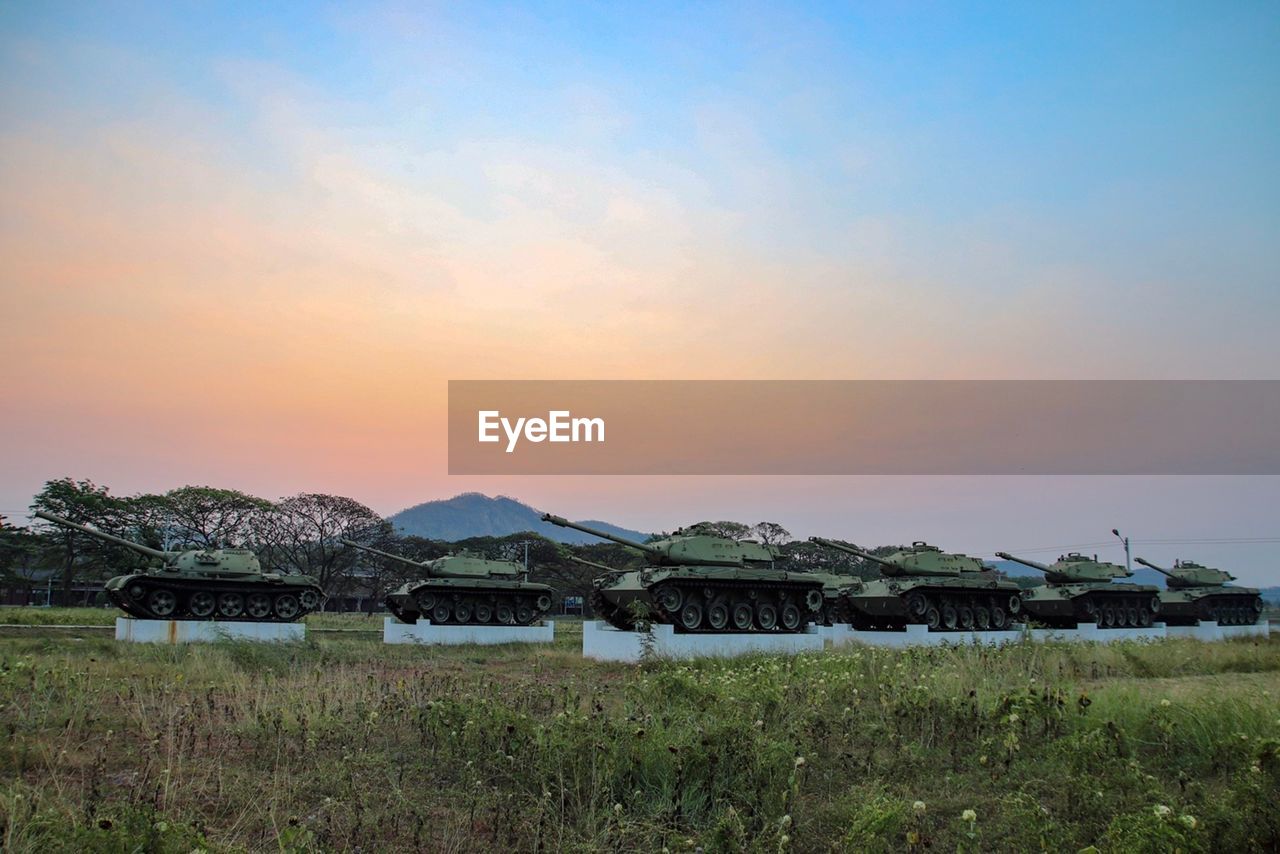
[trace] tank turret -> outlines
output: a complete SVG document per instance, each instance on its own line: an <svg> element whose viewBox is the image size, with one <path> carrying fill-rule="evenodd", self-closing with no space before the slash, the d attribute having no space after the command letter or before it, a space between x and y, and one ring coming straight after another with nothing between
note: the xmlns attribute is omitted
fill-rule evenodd
<svg viewBox="0 0 1280 854"><path fill-rule="evenodd" d="M1161 573L1167 577L1167 583L1170 588L1213 587L1221 587L1234 580L1234 576L1223 570L1204 566L1193 561L1185 560L1175 561L1173 569L1165 569L1138 556L1135 562Z"/></svg>
<svg viewBox="0 0 1280 854"><path fill-rule="evenodd" d="M786 572L774 566L781 553L777 547L752 541L738 541L695 526L646 543L640 542L547 513L541 521L583 532L634 549L642 554L647 565L640 569L618 571L575 558L578 562L604 569L608 574L595 579L591 599L594 612L622 630L634 630L643 620L671 624L680 632L797 632L821 617L824 604L823 581L804 572Z"/></svg>
<svg viewBox="0 0 1280 854"><path fill-rule="evenodd" d="M1102 582L1131 577L1132 573L1124 567L1117 564L1098 560L1096 556L1090 557L1073 552L1060 556L1054 564L1048 565L1002 552L997 552L997 557L1016 562L1043 572L1049 584L1064 584Z"/></svg>
<svg viewBox="0 0 1280 854"><path fill-rule="evenodd" d="M841 542L811 536L810 541L824 547L848 553L878 565L883 577L846 589L842 595L844 607L836 611L846 615L855 628L874 630L904 630L908 624L924 624L931 631L1003 630L1014 628L1020 620L1021 600L1017 584L985 573L987 567L980 559L957 553L947 553L920 540L885 556L878 556Z"/></svg>
<svg viewBox="0 0 1280 854"><path fill-rule="evenodd" d="M696 526L686 529L680 529L669 535L649 543L642 543L605 531L597 529L550 514L544 514L541 519L552 524L581 531L640 551L649 563L659 566L693 565L724 566L771 565L781 554L776 547L749 540L738 541L701 530Z"/></svg>
<svg viewBox="0 0 1280 854"><path fill-rule="evenodd" d="M918 540L908 548L902 548L884 557L878 556L842 543L818 537L811 537L810 541L825 547L842 551L879 565L883 574L890 577L911 576L958 576L968 573L979 573L987 569L980 559L960 554L945 553L939 548Z"/></svg>
<svg viewBox="0 0 1280 854"><path fill-rule="evenodd" d="M104 589L109 599L129 615L144 619L206 619L272 621L292 621L319 607L324 597L317 580L307 575L262 571L258 557L252 550L234 548L169 551L152 548L43 511L35 511L35 516L50 522L123 547L163 563L162 567L109 579Z"/></svg>
<svg viewBox="0 0 1280 854"><path fill-rule="evenodd" d="M386 596L383 602L400 622L413 623L425 615L433 625L473 623L477 624L528 625L542 618L553 606L552 587L523 580L524 568L514 561L492 560L465 551L423 561L418 561L343 538L343 545L417 568L426 578L408 582Z"/></svg>

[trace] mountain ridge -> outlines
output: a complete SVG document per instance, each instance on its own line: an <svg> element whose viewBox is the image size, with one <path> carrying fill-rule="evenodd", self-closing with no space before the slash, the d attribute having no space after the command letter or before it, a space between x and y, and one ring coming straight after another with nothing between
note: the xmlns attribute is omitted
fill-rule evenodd
<svg viewBox="0 0 1280 854"><path fill-rule="evenodd" d="M450 498L423 502L386 517L398 533L424 537L437 540L456 541L481 536L499 537L522 532L533 532L557 542L572 544L589 544L603 542L600 538L573 529L563 528L541 521L541 512L519 500L502 495L492 497L480 492L465 492ZM644 542L651 534L624 528L602 520L582 520L582 524L619 536Z"/></svg>

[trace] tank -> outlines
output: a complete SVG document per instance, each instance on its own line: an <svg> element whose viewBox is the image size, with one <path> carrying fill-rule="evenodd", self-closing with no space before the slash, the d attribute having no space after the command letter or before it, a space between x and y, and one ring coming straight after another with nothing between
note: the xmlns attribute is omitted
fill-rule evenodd
<svg viewBox="0 0 1280 854"><path fill-rule="evenodd" d="M169 551L154 549L42 511L36 511L35 516L56 524L129 549L160 562L158 567L111 578L104 587L108 599L127 614L140 619L275 622L292 622L318 609L326 597L315 578L305 575L262 571L258 557L252 550L234 548Z"/></svg>
<svg viewBox="0 0 1280 854"><path fill-rule="evenodd" d="M1022 603L1018 586L1009 580L995 577L980 559L961 554L943 552L940 548L921 541L882 557L839 542L813 537L810 542L848 553L877 564L882 574L881 578L861 582L843 592L839 618L862 630L903 630L907 624L922 624L934 631L1007 630L1021 621Z"/></svg>
<svg viewBox="0 0 1280 854"><path fill-rule="evenodd" d="M1029 617L1051 627L1072 628L1081 623L1093 623L1102 629L1149 627L1161 609L1159 590L1156 586L1127 583L1113 583L1115 579L1129 578L1133 574L1125 567L1073 552L1059 557L1053 565L1047 565L999 551L996 556L1036 569L1046 574L1046 586L1023 590L1023 605Z"/></svg>
<svg viewBox="0 0 1280 854"><path fill-rule="evenodd" d="M526 626L538 621L549 612L553 604L552 587L523 580L524 568L515 562L487 559L464 551L421 562L344 539L346 546L418 568L426 577L405 584L385 597L384 601L389 611L401 622L412 624L424 616L434 625L490 624Z"/></svg>
<svg viewBox="0 0 1280 854"><path fill-rule="evenodd" d="M1230 573L1186 560L1176 561L1170 570L1139 557L1134 561L1167 576L1166 589L1159 594L1161 621L1169 625L1195 625L1202 621L1214 621L1221 625L1250 625L1258 622L1264 606L1259 589L1236 587L1227 583L1236 580Z"/></svg>
<svg viewBox="0 0 1280 854"><path fill-rule="evenodd" d="M642 620L672 625L676 631L686 633L795 633L821 618L824 604L823 581L804 572L787 572L774 567L780 553L776 547L751 541L737 541L696 528L684 529L649 543L641 543L545 513L541 520L631 547L643 555L647 565L637 570L615 571L594 580L591 601L595 613L617 628L633 631Z"/></svg>

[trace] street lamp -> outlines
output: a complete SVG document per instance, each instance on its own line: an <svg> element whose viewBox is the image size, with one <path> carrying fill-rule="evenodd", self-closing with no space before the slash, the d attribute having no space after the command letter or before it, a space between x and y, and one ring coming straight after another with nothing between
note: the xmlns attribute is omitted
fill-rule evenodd
<svg viewBox="0 0 1280 854"><path fill-rule="evenodd" d="M1118 530L1114 528L1112 530L1113 535L1120 539L1124 547L1126 559L1126 571L1132 574L1130 556L1130 539L1126 536L1122 536Z"/></svg>

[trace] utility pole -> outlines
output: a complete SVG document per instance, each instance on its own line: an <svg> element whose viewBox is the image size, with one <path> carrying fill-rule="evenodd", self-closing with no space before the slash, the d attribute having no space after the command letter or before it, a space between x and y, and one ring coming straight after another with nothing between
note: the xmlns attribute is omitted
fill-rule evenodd
<svg viewBox="0 0 1280 854"><path fill-rule="evenodd" d="M1113 535L1120 539L1124 546L1126 561L1126 571L1132 574L1131 564L1130 541L1127 536L1122 536L1118 530L1114 528L1112 530Z"/></svg>

